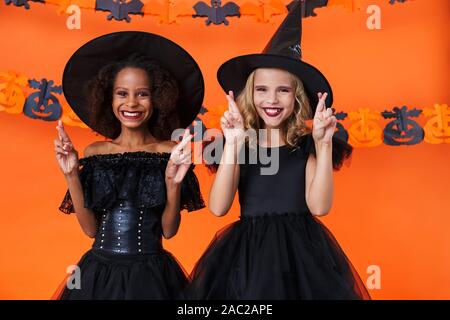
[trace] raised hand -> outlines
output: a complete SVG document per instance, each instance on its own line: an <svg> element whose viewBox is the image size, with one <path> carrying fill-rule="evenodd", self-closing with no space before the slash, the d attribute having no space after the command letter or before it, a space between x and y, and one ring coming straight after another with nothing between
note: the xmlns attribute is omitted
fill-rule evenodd
<svg viewBox="0 0 450 320"><path fill-rule="evenodd" d="M221 127L225 137L227 143L235 143L238 139L244 135L244 131L243 118L236 104L234 99L234 95L232 91L229 91L229 93L226 97L228 101L228 109L221 118Z"/></svg>
<svg viewBox="0 0 450 320"><path fill-rule="evenodd" d="M323 94L319 92L318 95L319 99L317 107L315 113L313 121L313 130L312 134L313 138L316 143L331 143L333 134L334 134L337 122L336 118L333 114L332 108L326 108L325 103L327 93Z"/></svg>
<svg viewBox="0 0 450 320"><path fill-rule="evenodd" d="M172 149L170 158L167 165L165 173L166 183L179 184L181 183L190 167L191 163L191 149L189 144L192 138L194 136L190 134L189 129L185 129L182 141L178 144Z"/></svg>
<svg viewBox="0 0 450 320"><path fill-rule="evenodd" d="M55 149L56 155L56 159L60 168L64 175L68 175L70 174L77 173L78 167L78 153L75 149L68 135L65 131L61 120L59 120L56 128L58 132L58 138L54 140Z"/></svg>

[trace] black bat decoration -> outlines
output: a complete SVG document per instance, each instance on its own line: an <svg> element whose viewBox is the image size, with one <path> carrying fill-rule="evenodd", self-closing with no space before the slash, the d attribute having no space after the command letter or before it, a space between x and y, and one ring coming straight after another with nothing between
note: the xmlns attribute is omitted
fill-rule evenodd
<svg viewBox="0 0 450 320"><path fill-rule="evenodd" d="M225 18L231 16L236 16L240 17L240 9L238 5L232 2L227 2L222 8L221 4L221 0L211 0L211 7L202 1L196 3L193 7L196 13L192 17L209 17L204 23L208 26L212 23L217 25L222 24L229 25L229 21Z"/></svg>
<svg viewBox="0 0 450 320"><path fill-rule="evenodd" d="M134 14L145 15L142 11L144 4L139 0L131 0L130 2L126 2L126 0L96 0L96 5L95 10L107 11L111 12L107 17L108 20L111 20L113 18L116 20L125 20L128 22L132 21L128 14Z"/></svg>
<svg viewBox="0 0 450 320"><path fill-rule="evenodd" d="M318 16L317 15L314 11L316 8L325 7L326 7L328 3L328 0L295 0L288 4L287 7L288 11L291 11L292 7L299 1L303 2L302 3L302 17Z"/></svg>
<svg viewBox="0 0 450 320"><path fill-rule="evenodd" d="M397 2L402 3L406 2L406 0L389 0L389 4L393 5L394 4Z"/></svg>
<svg viewBox="0 0 450 320"><path fill-rule="evenodd" d="M31 0L5 0L5 4L8 5L12 4L11 3L15 6L20 7L20 6L24 6L24 8L28 10L30 7L29 3L27 2ZM41 0L33 0L31 1L36 2L45 3L45 1Z"/></svg>

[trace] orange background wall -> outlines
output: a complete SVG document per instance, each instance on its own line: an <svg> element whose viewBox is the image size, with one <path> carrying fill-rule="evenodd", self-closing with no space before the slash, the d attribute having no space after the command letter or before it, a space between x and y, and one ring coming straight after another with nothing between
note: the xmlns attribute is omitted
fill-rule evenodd
<svg viewBox="0 0 450 320"><path fill-rule="evenodd" d="M447 164L450 159L450 144L432 145L424 142L416 146L356 148L350 168L345 167L335 175L335 200L332 212L322 220L333 232L364 280L368 277L367 266L374 265L381 267L381 289L369 290L374 299L450 299L450 171ZM420 109L450 102L450 51L449 34L450 2L446 0L414 0L391 6L387 0L361 1L362 10L352 12L339 7L330 7L316 10L318 16L303 21L303 59L319 67L333 86L336 109L347 112L363 107L378 111L404 105ZM67 266L75 263L91 245L91 240L82 234L75 217L63 215L57 209L66 190L65 181L57 166L54 154L55 123L29 119L22 114L15 115L0 111L0 236L0 299L48 299L62 280ZM70 31L65 26L66 16L56 14L57 7L30 2L31 10L6 5L0 1L0 71L15 70L30 79L51 78L59 86L65 62L77 48L90 39L103 34L120 30L141 30L160 34L180 44L196 58L204 74L206 85L205 106L211 109L226 102L215 77L219 64L236 55L260 52L284 17L275 16L269 24L259 24L252 17L230 18L230 26L204 26L203 19L182 18L179 25L157 25L155 17L132 16L132 23L105 20L107 13L82 10L82 29ZM239 206L236 201L232 213L223 218L215 218L206 210L184 215L178 236L165 243L189 272L217 230L237 218ZM78 151L97 138L88 129L67 126L68 131ZM381 30L367 30L366 25L368 3L381 6ZM195 169L200 179L203 196L207 199L212 177L201 165ZM380 120L382 127L388 121Z"/></svg>

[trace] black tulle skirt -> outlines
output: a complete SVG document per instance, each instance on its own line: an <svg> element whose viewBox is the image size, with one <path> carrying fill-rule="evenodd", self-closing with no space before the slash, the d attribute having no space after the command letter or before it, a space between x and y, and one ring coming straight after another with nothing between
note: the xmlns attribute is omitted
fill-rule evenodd
<svg viewBox="0 0 450 320"><path fill-rule="evenodd" d="M53 296L54 299L71 300L115 299L119 300L136 299L185 299L184 292L188 283L186 273L171 253L164 251L154 254L138 255L116 254L92 249L85 253L79 262L81 289L68 289L64 282Z"/></svg>
<svg viewBox="0 0 450 320"><path fill-rule="evenodd" d="M219 231L192 271L190 284L187 289L187 296L192 299L371 299L368 292L356 271L331 233L319 220L311 215L281 214L252 218L243 218Z"/></svg>

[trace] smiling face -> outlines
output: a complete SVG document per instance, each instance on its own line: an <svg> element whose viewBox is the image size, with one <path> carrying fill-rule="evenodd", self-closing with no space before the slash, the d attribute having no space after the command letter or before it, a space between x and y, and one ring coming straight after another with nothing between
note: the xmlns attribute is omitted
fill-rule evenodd
<svg viewBox="0 0 450 320"><path fill-rule="evenodd" d="M113 111L117 119L121 122L122 126L125 126L129 128L137 128L147 123L151 116L153 110L151 101L150 80L145 70L139 68L127 67L117 73L114 83L112 105Z"/></svg>
<svg viewBox="0 0 450 320"><path fill-rule="evenodd" d="M264 122L264 128L269 129L282 129L284 122L290 117L294 110L296 88L295 87L293 78L289 72L284 70L271 68L260 68L255 71L253 90L253 99L254 105L259 116Z"/></svg>

